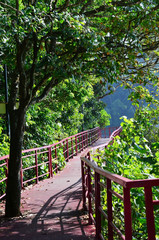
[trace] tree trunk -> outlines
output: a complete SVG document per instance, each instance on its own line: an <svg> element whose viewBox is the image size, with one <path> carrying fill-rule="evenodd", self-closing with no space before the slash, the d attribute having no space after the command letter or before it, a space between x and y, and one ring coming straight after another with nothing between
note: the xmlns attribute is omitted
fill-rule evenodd
<svg viewBox="0 0 159 240"><path fill-rule="evenodd" d="M20 175L21 167L21 155L23 143L24 131L25 119L25 115L26 111L23 109L17 109L19 110L14 110L10 113L11 131L10 149L10 153L8 171L7 189L6 192L6 201L5 216L8 217L13 217L21 215L20 209L21 195L21 179Z"/></svg>

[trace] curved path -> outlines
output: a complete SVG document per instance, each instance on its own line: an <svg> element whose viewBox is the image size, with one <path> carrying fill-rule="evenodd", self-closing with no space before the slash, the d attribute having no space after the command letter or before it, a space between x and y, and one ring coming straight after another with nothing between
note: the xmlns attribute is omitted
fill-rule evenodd
<svg viewBox="0 0 159 240"><path fill-rule="evenodd" d="M0 239L3 240L84 240L86 239L93 240L95 235L95 230L93 225L88 225L88 221L87 214L82 209L82 197L81 174L81 165L80 156L82 153L69 161L63 171L60 172L52 178L41 181L39 184L29 187L22 191L22 201L21 210L23 215L21 218L5 220L2 216L0 220ZM94 145L100 145L102 141L106 142L107 139L103 140L99 139Z"/></svg>

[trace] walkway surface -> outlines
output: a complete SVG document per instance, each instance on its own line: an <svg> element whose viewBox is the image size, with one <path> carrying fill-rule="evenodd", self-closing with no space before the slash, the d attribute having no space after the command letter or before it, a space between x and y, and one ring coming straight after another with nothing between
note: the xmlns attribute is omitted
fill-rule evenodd
<svg viewBox="0 0 159 240"><path fill-rule="evenodd" d="M2 216L0 219L0 239L3 240L84 240L86 239L93 240L95 235L95 230L93 225L88 225L88 218L86 213L82 209L82 197L81 174L81 165L80 156L82 153L69 161L63 171L60 172L52 178L41 181L37 185L33 185L22 191L21 211L23 216L19 218L14 218L6 220ZM100 140L94 145L99 145L105 140ZM3 206L0 206L1 210Z"/></svg>

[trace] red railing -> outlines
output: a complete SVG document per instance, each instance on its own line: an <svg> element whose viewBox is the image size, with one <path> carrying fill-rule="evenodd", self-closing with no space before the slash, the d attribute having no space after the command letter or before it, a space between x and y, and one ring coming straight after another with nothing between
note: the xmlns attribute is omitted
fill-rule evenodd
<svg viewBox="0 0 159 240"><path fill-rule="evenodd" d="M39 179L46 177L52 177L54 172L55 173L61 168L63 164L71 158L76 155L87 147L95 142L100 136L100 128L93 128L95 129L88 130L69 137L62 140L61 141L48 146L41 147L22 151L21 177L21 181L22 189L26 184L35 182L38 183ZM0 199L5 198L5 191L7 182L8 168L8 163L9 155L0 157L0 173L1 171L0 178Z"/></svg>
<svg viewBox="0 0 159 240"><path fill-rule="evenodd" d="M145 206L147 226L147 230L148 240L156 240L154 212L154 205L159 205L159 200L153 200L152 187L156 187L159 186L159 179L132 180L126 178L110 172L104 170L97 166L90 158L90 152L87 150L81 158L82 174L83 203L83 207L88 210L89 216L89 222L90 224L94 223L96 227L96 240L104 239L102 232L102 226L101 221L102 217L108 220L107 239L111 240L115 239L113 236L115 232L121 239L126 240L132 240L133 238L132 220L131 203L131 197L130 193L131 189L136 188L143 188L145 196ZM113 196L117 197L123 203L124 207L124 225L125 233L115 225L114 221L113 212ZM106 200L107 198L106 206L102 206L101 201L101 189L106 189L107 195ZM123 191L123 195L113 190L113 183L117 184L122 187ZM112 136L117 134L117 130ZM121 129L119 129L120 134Z"/></svg>
<svg viewBox="0 0 159 240"><path fill-rule="evenodd" d="M100 136L103 138L110 138L111 134L120 127L107 127L105 128L101 128L100 131Z"/></svg>

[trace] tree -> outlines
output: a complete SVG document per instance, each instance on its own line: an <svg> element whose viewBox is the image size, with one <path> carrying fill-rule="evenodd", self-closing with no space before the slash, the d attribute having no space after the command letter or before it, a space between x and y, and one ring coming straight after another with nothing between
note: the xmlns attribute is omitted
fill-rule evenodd
<svg viewBox="0 0 159 240"><path fill-rule="evenodd" d="M21 152L23 143L25 119L26 112L29 106L35 103L42 101L50 91L52 89L62 83L66 79L70 79L73 85L77 79L81 81L89 81L90 74L100 80L101 84L117 82L122 83L145 83L151 79L151 72L146 67L152 66L158 62L158 12L159 6L156 0L145 0L141 1L135 0L125 1L115 0L95 0L81 1L77 0L33 1L13 0L9 2L4 0L0 2L0 27L1 41L0 46L1 64L7 64L9 71L9 101L8 105L10 117L11 127L9 171L6 198L6 216L16 216L20 215L20 189L21 191L20 178ZM20 102L17 108L17 102Z"/></svg>
<svg viewBox="0 0 159 240"><path fill-rule="evenodd" d="M39 103L33 105L28 109L26 117L26 123L24 139L25 148L31 148L35 146L39 146L51 144L54 142L60 141L62 139L75 134L82 130L83 124L84 113L81 109L83 105L88 102L92 102L92 97L95 103L93 87L90 83L77 81L73 85L67 78L63 83L51 90L49 94L46 99ZM100 112L104 107L101 101L100 108L98 105L100 104L93 104L94 111L96 112L96 116L100 116ZM97 126L97 124L92 126L90 123L93 123L92 118L96 117L94 116L90 115L88 119L87 125L87 129ZM94 123L98 123L99 118L96 118ZM54 101L51 100L54 99Z"/></svg>
<svg viewBox="0 0 159 240"><path fill-rule="evenodd" d="M81 131L83 130L87 130L87 129L99 126L100 127L105 127L109 125L110 124L109 119L111 118L110 114L107 113L104 109L105 104L101 101L100 101L93 96L93 97L84 103L81 108L81 111L84 116L83 121L83 123L81 127Z"/></svg>

